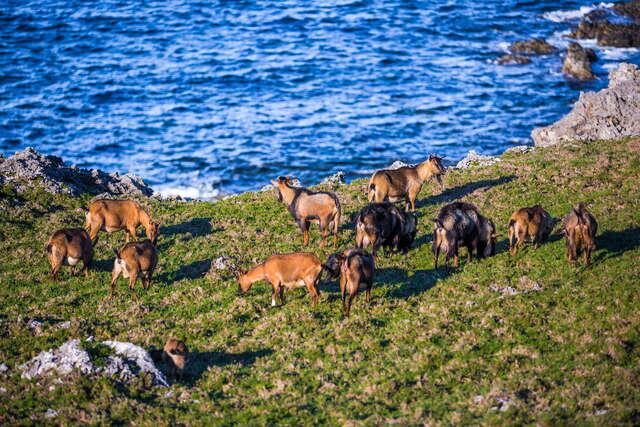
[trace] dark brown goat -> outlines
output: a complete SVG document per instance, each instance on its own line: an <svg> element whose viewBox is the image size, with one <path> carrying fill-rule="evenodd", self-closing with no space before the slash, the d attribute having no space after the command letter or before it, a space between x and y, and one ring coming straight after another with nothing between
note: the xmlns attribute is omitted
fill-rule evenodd
<svg viewBox="0 0 640 427"><path fill-rule="evenodd" d="M169 376L173 378L180 377L182 380L185 367L189 357L189 352L187 347L183 341L173 338L167 339L167 341L163 349L162 356L162 360L168 365L169 371Z"/></svg>
<svg viewBox="0 0 640 427"><path fill-rule="evenodd" d="M478 258L495 255L496 230L493 221L481 215L475 206L469 203L457 202L444 206L440 211L438 217L434 219L435 225L433 240L432 251L435 257L435 268L437 268L439 255L442 251L446 255L445 263L453 256L455 268L459 266L458 250L460 246L465 246L468 251L468 258L471 262L474 249Z"/></svg>
<svg viewBox="0 0 640 427"><path fill-rule="evenodd" d="M416 218L414 213L403 211L392 203L385 202L381 203L371 203L362 208L356 219L356 246L361 249L372 245L373 256L376 257L380 247L384 247L386 251L392 249L403 251L405 254L410 248L416 234Z"/></svg>
<svg viewBox="0 0 640 427"><path fill-rule="evenodd" d="M559 220L554 218L539 205L522 208L514 212L511 216L508 223L508 229L510 253L515 256L520 248L524 245L525 239L529 237L536 248L545 241L556 226Z"/></svg>
<svg viewBox="0 0 640 427"><path fill-rule="evenodd" d="M352 303L358 293L365 290L366 300L370 304L371 294L371 290L373 285L375 272L375 264L373 256L366 251L361 249L348 249L343 252L339 252L331 255L325 264L325 268L330 271L330 275L329 280L334 280L339 273L340 279L340 287L342 299L342 308L345 315L349 316ZM347 303L347 293L349 298Z"/></svg>
<svg viewBox="0 0 640 427"><path fill-rule="evenodd" d="M81 260L83 263L83 270L86 278L89 276L89 267L91 263L93 255L93 247L89 235L85 230L78 228L57 230L48 241L46 247L47 257L51 266L51 277L55 282L58 278L58 272L62 265L71 265L75 274L75 267Z"/></svg>
<svg viewBox="0 0 640 427"><path fill-rule="evenodd" d="M368 198L369 202L374 202L381 203L387 198L392 202L397 201L402 199L406 199L406 204L405 211L410 209L415 212L415 201L425 181L432 177L436 178L443 189L442 177L445 173L445 169L441 162L443 158L431 154L427 160L415 166L407 166L392 170L380 170L375 172L371 178L368 187Z"/></svg>
<svg viewBox="0 0 640 427"><path fill-rule="evenodd" d="M595 238L598 226L596 220L586 208L583 203L580 203L574 207L564 220L563 233L565 237L567 249L567 258L573 263L575 263L581 250L583 251L585 265L589 266L592 252L596 249Z"/></svg>
<svg viewBox="0 0 640 427"><path fill-rule="evenodd" d="M112 297L118 277L122 274L125 278L129 278L129 289L133 292L134 296L138 297L134 289L138 276L141 276L143 289L147 289L150 285L153 273L157 264L157 255L155 246L148 238L140 242L132 242L128 243L119 251L113 248L116 256L112 272L111 289L110 297Z"/></svg>
<svg viewBox="0 0 640 427"><path fill-rule="evenodd" d="M303 237L304 246L309 244L309 230L311 222L318 222L322 238L320 248L325 246L329 228L333 229L334 236L333 240L335 248L337 242L341 213L340 203L335 194L327 192L313 192L305 188L297 187L293 187L290 180L286 177L279 177L277 181L271 181L278 191L279 200L285 203L301 230Z"/></svg>

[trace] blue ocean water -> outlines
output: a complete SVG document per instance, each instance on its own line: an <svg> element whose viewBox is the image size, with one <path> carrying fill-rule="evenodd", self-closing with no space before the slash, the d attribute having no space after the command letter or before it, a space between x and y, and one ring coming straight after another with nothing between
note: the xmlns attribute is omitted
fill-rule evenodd
<svg viewBox="0 0 640 427"><path fill-rule="evenodd" d="M498 154L508 147L530 142L531 128L552 123L567 113L581 92L606 87L608 71L621 61L640 63L638 49L595 49L602 60L596 63L597 80L584 83L570 81L561 74L561 53L539 57L527 66L501 66L493 63L510 42L541 36L560 48L569 42L562 36L590 9L606 5L587 1L452 1L348 0L156 1L2 0L0 10L0 151L6 156L29 145L80 166L137 173L159 190L204 198L217 193L258 189L278 174L293 174L309 185L336 171L345 170L349 179L366 175L398 158L416 163L432 152L458 159L472 148L483 154Z"/></svg>

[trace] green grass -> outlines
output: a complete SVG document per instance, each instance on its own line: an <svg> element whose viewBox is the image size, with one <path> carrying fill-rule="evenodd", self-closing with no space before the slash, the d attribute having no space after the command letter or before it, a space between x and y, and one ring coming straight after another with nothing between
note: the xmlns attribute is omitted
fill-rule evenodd
<svg viewBox="0 0 640 427"><path fill-rule="evenodd" d="M400 424L447 423L639 424L640 420L640 255L640 139L537 149L528 154L505 154L497 165L448 173L444 194L428 183L419 197L418 236L409 255L383 256L379 264L370 307L361 295L355 302L350 319L341 315L337 282L321 285L321 303L314 310L305 289L290 291L285 307L270 308L270 285L257 282L246 296L237 296L237 281L223 273L206 274L213 258L234 255L246 269L274 253L304 250L300 235L284 205L271 193L247 193L218 202L142 202L164 225L159 241L159 264L152 287L135 301L121 278L114 299L108 300L112 247L123 244L124 234L101 234L90 279L71 277L66 266L58 283L49 282L43 246L58 227L81 226L90 195L75 198L38 192L16 195L11 188L0 188L0 360L11 368L1 376L0 424L39 424L50 407L60 414L49 423L222 424ZM472 202L506 234L506 222L514 209L540 203L554 216L564 216L577 201L585 202L600 224L591 269L571 266L566 260L564 243L558 235L536 250L530 244L515 258L506 253L506 236L499 239L497 256L468 264L463 256L459 269L433 269L430 221L444 204L457 200ZM50 378L34 381L22 380L17 366L71 338L129 341L145 347L161 347L169 335L185 339L193 356L184 380L171 386L171 393L142 381L129 385L71 374L61 385ZM347 220L366 203L364 179L335 189L344 208L340 248L354 245L353 224ZM310 250L325 260L333 248L318 249L319 236L314 225ZM25 317L43 321L42 332L36 333L25 324ZM491 289L510 286L522 292L508 297ZM64 330L55 325L69 320L73 326ZM537 283L542 290L530 291Z"/></svg>

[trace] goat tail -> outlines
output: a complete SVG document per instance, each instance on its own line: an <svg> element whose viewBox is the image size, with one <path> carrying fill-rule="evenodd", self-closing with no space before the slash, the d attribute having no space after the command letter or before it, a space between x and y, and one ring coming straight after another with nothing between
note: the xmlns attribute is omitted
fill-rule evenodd
<svg viewBox="0 0 640 427"><path fill-rule="evenodd" d="M375 196L376 186L374 183L370 183L368 189L368 201L371 202L373 201Z"/></svg>
<svg viewBox="0 0 640 427"><path fill-rule="evenodd" d="M89 232L91 228L91 215L90 211L87 211L85 216L85 220L84 227L83 227L85 231Z"/></svg>

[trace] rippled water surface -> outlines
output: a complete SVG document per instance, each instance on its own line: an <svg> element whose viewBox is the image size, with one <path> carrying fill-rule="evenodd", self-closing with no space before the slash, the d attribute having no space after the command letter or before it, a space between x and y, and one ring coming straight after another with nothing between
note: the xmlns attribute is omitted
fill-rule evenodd
<svg viewBox="0 0 640 427"><path fill-rule="evenodd" d="M416 163L432 152L456 159L471 149L494 155L511 146L528 142L531 128L551 123L567 113L581 90L596 90L606 86L606 73L620 61L640 62L640 54L634 49L598 49L597 81L585 83L570 82L560 73L561 53L535 58L531 65L511 67L492 64L511 41L540 36L561 47L568 43L562 36L596 2L482 1L185 1L2 1L0 11L0 151L6 155L30 145L81 166L138 173L157 188L205 198L218 190L229 192L257 189L279 174L294 174L308 185L340 169L350 178L362 176L399 158Z"/></svg>

